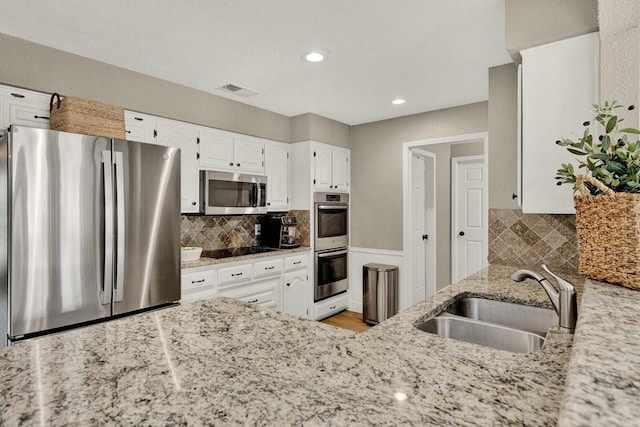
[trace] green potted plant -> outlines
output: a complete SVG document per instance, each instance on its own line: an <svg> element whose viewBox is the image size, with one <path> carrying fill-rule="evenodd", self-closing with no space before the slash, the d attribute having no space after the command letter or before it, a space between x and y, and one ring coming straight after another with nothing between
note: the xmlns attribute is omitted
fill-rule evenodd
<svg viewBox="0 0 640 427"><path fill-rule="evenodd" d="M555 141L577 157L578 163L577 169L573 164L562 164L556 173L557 185L572 184L577 193L574 197L576 212L576 229L580 246L579 271L592 278L640 290L640 141L638 137L640 130L633 128L621 128L622 119L618 116L617 111L626 107L615 102L594 106L594 122L598 123L599 136L591 135L591 121L584 122L584 133L576 140L565 138ZM635 109L631 105L628 110Z"/></svg>

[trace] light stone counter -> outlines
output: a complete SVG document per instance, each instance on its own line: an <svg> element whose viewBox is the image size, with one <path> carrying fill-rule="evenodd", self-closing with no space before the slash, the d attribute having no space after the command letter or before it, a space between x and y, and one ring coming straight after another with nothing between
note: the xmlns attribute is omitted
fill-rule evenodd
<svg viewBox="0 0 640 427"><path fill-rule="evenodd" d="M211 300L142 314L25 342L0 351L0 425L30 424L67 425L119 424L124 425L209 424L230 425L556 425L563 395L573 336L551 331L543 350L532 354L514 354L452 340L419 331L412 324L440 309L459 293L549 306L546 294L536 282L513 283L509 278L514 267L492 266L470 278L441 290L437 295L359 335L318 323L224 299ZM409 396L402 402L393 397L399 391Z"/></svg>
<svg viewBox="0 0 640 427"><path fill-rule="evenodd" d="M290 249L275 249L272 251L233 257L221 258L215 258L201 257L199 260L191 262L181 262L181 269L201 267L203 266L228 263L230 262L243 261L260 258L276 256L291 255L302 252L308 252L311 248L307 246L299 246L301 247Z"/></svg>

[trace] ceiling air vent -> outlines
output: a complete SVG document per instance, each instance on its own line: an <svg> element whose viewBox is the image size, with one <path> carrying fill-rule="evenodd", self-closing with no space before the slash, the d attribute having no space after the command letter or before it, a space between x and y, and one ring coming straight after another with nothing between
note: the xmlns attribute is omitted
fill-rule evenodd
<svg viewBox="0 0 640 427"><path fill-rule="evenodd" d="M252 96L257 95L257 92L229 83L223 86L216 88L218 90L233 94L241 97L246 98Z"/></svg>

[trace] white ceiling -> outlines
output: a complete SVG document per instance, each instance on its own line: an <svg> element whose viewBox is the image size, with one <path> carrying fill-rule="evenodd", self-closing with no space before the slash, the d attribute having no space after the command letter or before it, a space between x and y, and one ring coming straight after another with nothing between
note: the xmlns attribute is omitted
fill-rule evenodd
<svg viewBox="0 0 640 427"><path fill-rule="evenodd" d="M352 125L488 100L488 67L511 62L504 43L504 0L114 0L23 0L19 1L1 0L0 32L212 93L289 116L310 112ZM228 82L257 91L258 95L244 99L215 90ZM302 53L312 49L329 51L328 60L313 65L302 60ZM392 105L390 101L397 97L407 98L406 105Z"/></svg>

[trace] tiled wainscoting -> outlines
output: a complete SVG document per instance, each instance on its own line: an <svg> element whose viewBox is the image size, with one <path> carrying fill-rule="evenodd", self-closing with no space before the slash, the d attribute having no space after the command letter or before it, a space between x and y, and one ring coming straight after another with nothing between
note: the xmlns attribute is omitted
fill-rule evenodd
<svg viewBox="0 0 640 427"><path fill-rule="evenodd" d="M261 244L255 234L255 225L260 221L261 215L208 216L183 215L181 219L181 245L186 246L198 246L208 250L253 246ZM298 224L298 232L301 237L301 245L309 246L310 238L309 211L305 210L290 211L289 214L296 217Z"/></svg>
<svg viewBox="0 0 640 427"><path fill-rule="evenodd" d="M545 262L552 270L561 270L576 271L578 264L578 247L575 223L575 215L523 214L520 210L504 209L489 209L489 263L519 266L525 268L536 267Z"/></svg>

